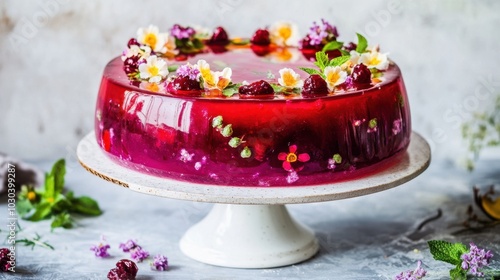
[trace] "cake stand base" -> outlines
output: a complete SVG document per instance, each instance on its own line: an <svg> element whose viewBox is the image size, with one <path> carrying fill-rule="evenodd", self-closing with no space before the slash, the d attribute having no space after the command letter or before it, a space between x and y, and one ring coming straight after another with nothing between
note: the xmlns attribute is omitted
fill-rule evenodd
<svg viewBox="0 0 500 280"><path fill-rule="evenodd" d="M106 155L97 144L94 134L90 133L79 143L77 153L79 160L83 167L93 174L103 179L137 192L162 197L202 202L217 203L206 217L187 231L180 242L180 248L186 255L196 260L209 264L228 267L243 268L265 268L289 265L309 259L318 251L318 243L311 230L295 221L289 214L284 205L294 203L306 203L328 201L356 197L386 190L400 185L414 178L423 172L429 165L431 156L429 145L419 134L413 132L410 144L406 152L396 156L391 160L392 164L379 172L352 180L347 180L334 183L309 186L281 187L248 187L204 185L153 176L118 165Z"/></svg>
<svg viewBox="0 0 500 280"><path fill-rule="evenodd" d="M247 205L215 204L213 208L205 218L186 232L180 242L180 248L184 254L200 262L219 266L241 268L265 268L282 266L294 264L308 259L315 255L318 250L318 243L312 231L292 218L284 205Z"/></svg>

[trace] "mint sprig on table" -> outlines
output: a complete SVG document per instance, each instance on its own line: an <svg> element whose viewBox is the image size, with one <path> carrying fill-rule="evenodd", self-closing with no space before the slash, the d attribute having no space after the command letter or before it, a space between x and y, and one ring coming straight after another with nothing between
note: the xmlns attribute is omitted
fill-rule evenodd
<svg viewBox="0 0 500 280"><path fill-rule="evenodd" d="M97 216L103 214L98 204L95 200L87 196L75 197L72 191L64 192L64 177L66 172L65 163L65 159L60 159L53 166L50 173L45 173L45 182L43 188L36 189L32 186L23 186L16 206L17 211L22 219L34 222L52 218L51 228L72 228L74 225L74 220L71 214L79 214L87 216Z"/></svg>
<svg viewBox="0 0 500 280"><path fill-rule="evenodd" d="M493 255L490 250L480 249L472 242L469 249L462 243L452 243L440 240L432 240L428 242L429 248L432 255L435 260L443 261L451 264L456 267L450 270L450 278L453 280L463 280L467 279L467 274L469 273L474 276L481 276L479 277L490 276L494 279L498 279L496 277L500 276L499 271L493 270L485 271L481 271L484 267L488 266Z"/></svg>

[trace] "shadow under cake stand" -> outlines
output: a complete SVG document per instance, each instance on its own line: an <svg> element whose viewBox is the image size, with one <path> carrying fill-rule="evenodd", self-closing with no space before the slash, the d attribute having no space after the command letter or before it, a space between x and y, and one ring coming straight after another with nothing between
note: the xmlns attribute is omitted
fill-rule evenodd
<svg viewBox="0 0 500 280"><path fill-rule="evenodd" d="M412 133L411 142L405 154L397 156L397 161L382 171L356 179L329 184L299 187L232 187L197 184L158 177L141 173L118 165L105 155L95 140L94 133L90 133L78 144L77 153L79 161L86 170L103 179L141 193L170 198L202 202L216 203L206 217L187 231L180 241L180 249L186 255L200 262L219 266L239 268L266 268L290 265L309 259L317 253L319 246L312 230L296 221L287 210L284 204L310 203L337 200L365 195L393 188L414 178L423 172L430 163L430 149L428 144L418 133Z"/></svg>

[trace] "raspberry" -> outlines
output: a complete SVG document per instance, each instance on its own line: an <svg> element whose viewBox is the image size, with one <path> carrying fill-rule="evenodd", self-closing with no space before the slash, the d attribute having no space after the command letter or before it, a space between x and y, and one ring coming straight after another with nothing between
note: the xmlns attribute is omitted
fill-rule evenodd
<svg viewBox="0 0 500 280"><path fill-rule="evenodd" d="M134 38L132 38L128 41L127 46L129 48L133 45L140 46L140 45L136 39Z"/></svg>
<svg viewBox="0 0 500 280"><path fill-rule="evenodd" d="M274 90L271 85L267 82L263 80L262 80L255 82L248 85L244 85L239 87L239 93L240 97L251 96L265 96L274 95Z"/></svg>
<svg viewBox="0 0 500 280"><path fill-rule="evenodd" d="M175 90L181 90L190 91L197 90L201 90L201 87L199 82L195 80L191 79L187 76L179 76L172 81L172 85Z"/></svg>
<svg viewBox="0 0 500 280"><path fill-rule="evenodd" d="M5 248L1 248L0 251L0 271L7 272L11 266L9 262L10 260L9 254L12 252L9 249Z"/></svg>
<svg viewBox="0 0 500 280"><path fill-rule="evenodd" d="M143 60L139 55L135 55L127 58L123 61L123 68L124 72L128 75L134 74L138 72L138 66Z"/></svg>
<svg viewBox="0 0 500 280"><path fill-rule="evenodd" d="M266 46L270 44L271 43L270 39L270 35L268 30L262 29L258 29L254 34L252 37L251 42L253 45Z"/></svg>
<svg viewBox="0 0 500 280"><path fill-rule="evenodd" d="M351 74L352 78L352 82L357 86L365 86L371 84L371 73L369 69L363 64L358 64L354 66Z"/></svg>
<svg viewBox="0 0 500 280"><path fill-rule="evenodd" d="M349 42L349 43L343 46L344 50L348 51L349 52L355 50L356 50L357 46L358 45L352 42Z"/></svg>
<svg viewBox="0 0 500 280"><path fill-rule="evenodd" d="M210 45L225 45L229 44L229 40L227 32L221 27L217 27L214 31L212 36L210 40L207 43Z"/></svg>
<svg viewBox="0 0 500 280"><path fill-rule="evenodd" d="M326 81L319 75L315 74L310 76L304 81L304 85L302 90L302 94L304 97L323 96L328 95L329 91L328 92L328 87Z"/></svg>
<svg viewBox="0 0 500 280"><path fill-rule="evenodd" d="M111 280L134 280L136 276L138 271L138 267L137 266L134 262L127 259L122 259L116 263L116 268L111 269L106 277Z"/></svg>

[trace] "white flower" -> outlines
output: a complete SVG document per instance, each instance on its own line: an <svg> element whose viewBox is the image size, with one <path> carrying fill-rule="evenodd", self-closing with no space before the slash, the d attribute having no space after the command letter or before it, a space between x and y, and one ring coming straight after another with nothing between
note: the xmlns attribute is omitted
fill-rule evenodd
<svg viewBox="0 0 500 280"><path fill-rule="evenodd" d="M270 38L273 43L279 46L297 46L299 39L299 34L297 25L293 23L289 22L282 21L278 21L271 25L269 29L270 34Z"/></svg>
<svg viewBox="0 0 500 280"><path fill-rule="evenodd" d="M220 72L212 72L212 74L214 77L215 84L215 88L222 90L226 88L229 84L231 81L232 69L227 67Z"/></svg>
<svg viewBox="0 0 500 280"><path fill-rule="evenodd" d="M205 89L217 89L222 90L228 86L231 81L232 69L227 67L220 71L215 72L210 70L210 65L204 60L199 60L195 66L200 72L200 74L203 79Z"/></svg>
<svg viewBox="0 0 500 280"><path fill-rule="evenodd" d="M326 80L328 88L330 91L334 91L335 87L336 86L341 84L344 83L347 78L347 72L343 70L342 69L342 68L338 66L332 67L334 66L326 66L324 70L325 82Z"/></svg>
<svg viewBox="0 0 500 280"><path fill-rule="evenodd" d="M167 76L169 72L167 62L163 59L157 57L154 55L147 58L145 63L139 65L140 78L146 80L151 83L158 83Z"/></svg>
<svg viewBox="0 0 500 280"><path fill-rule="evenodd" d="M169 57L172 57L178 54L179 52L180 51L176 49L175 38L172 36L167 36L167 40L165 44L164 43L165 51L164 53Z"/></svg>
<svg viewBox="0 0 500 280"><path fill-rule="evenodd" d="M350 60L349 60L352 65L354 65L358 64L359 58L360 58L360 54L357 51L353 50L349 53L350 55Z"/></svg>
<svg viewBox="0 0 500 280"><path fill-rule="evenodd" d="M375 68L379 70L386 70L389 66L389 61L387 57L387 54L383 54L379 52L377 47L374 47L370 52L362 53L359 58L359 63L363 63L364 64L369 68Z"/></svg>
<svg viewBox="0 0 500 280"><path fill-rule="evenodd" d="M139 28L137 32L137 41L142 44L149 46L153 51L161 53L165 53L167 49L166 49L165 45L169 39L169 35L166 33L159 33L158 26L151 25L147 28Z"/></svg>
<svg viewBox="0 0 500 280"><path fill-rule="evenodd" d="M142 46L140 47L136 45L131 45L128 49L124 51L122 56L121 57L122 61L124 61L128 58L135 56L139 56L142 58L147 59L151 54L151 48L147 46Z"/></svg>
<svg viewBox="0 0 500 280"><path fill-rule="evenodd" d="M288 89L298 88L302 87L304 82L303 81L300 77L300 75L290 68L284 68L280 70L279 69L280 78L278 79L278 83L282 86Z"/></svg>

